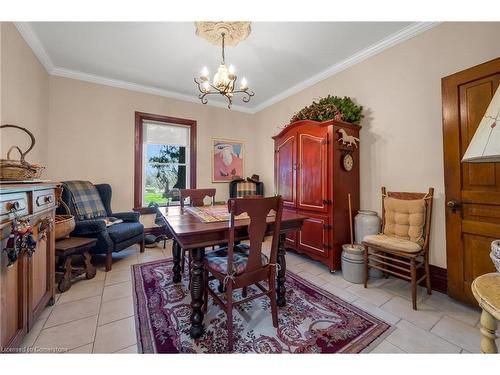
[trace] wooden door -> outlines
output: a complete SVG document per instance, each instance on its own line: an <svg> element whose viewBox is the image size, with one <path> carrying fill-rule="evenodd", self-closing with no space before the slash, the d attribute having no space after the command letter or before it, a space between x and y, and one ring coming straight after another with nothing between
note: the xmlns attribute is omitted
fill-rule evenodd
<svg viewBox="0 0 500 375"><path fill-rule="evenodd" d="M306 132L299 131L297 135L298 145L297 176L297 208L305 210L324 212L328 212L328 183L327 178L328 156L328 127L322 127L314 126L308 128Z"/></svg>
<svg viewBox="0 0 500 375"><path fill-rule="evenodd" d="M295 132L284 134L284 137L276 141L275 156L275 179L276 193L282 196L285 207L296 207L296 136Z"/></svg>
<svg viewBox="0 0 500 375"><path fill-rule="evenodd" d="M485 163L477 164L460 162L500 81L500 58L494 60L443 78L442 83L443 107L443 131L446 205L447 270L448 278L448 294L452 297L470 304L477 305L470 288L472 281L478 276L495 270L489 256L491 240L500 238L500 163Z"/></svg>

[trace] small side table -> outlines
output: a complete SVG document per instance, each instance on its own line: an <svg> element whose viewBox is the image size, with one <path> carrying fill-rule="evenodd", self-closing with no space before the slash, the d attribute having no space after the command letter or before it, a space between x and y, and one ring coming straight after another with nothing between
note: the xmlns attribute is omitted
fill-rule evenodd
<svg viewBox="0 0 500 375"><path fill-rule="evenodd" d="M482 353L498 353L498 349L495 342L496 336L497 320L500 321L500 273L489 273L478 277L474 280L471 286L472 292L482 310L480 322L481 326L481 336L480 348Z"/></svg>
<svg viewBox="0 0 500 375"><path fill-rule="evenodd" d="M62 277L58 284L58 288L61 293L70 289L71 285L71 279L84 273L85 273L87 279L91 279L95 277L96 273L96 268L91 263L91 256L89 252L96 244L97 240L93 238L70 237L56 241L55 246L55 254L58 258L58 274L62 273ZM72 267L72 255L78 255L83 257L85 267L81 268L76 268Z"/></svg>

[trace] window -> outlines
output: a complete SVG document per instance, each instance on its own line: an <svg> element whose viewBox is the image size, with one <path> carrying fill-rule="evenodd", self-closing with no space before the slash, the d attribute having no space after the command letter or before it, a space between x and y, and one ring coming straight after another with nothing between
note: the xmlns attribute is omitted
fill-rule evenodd
<svg viewBox="0 0 500 375"><path fill-rule="evenodd" d="M179 189L196 188L196 170L195 166L196 160L196 121L146 114L136 112L136 147L135 186L134 203L136 208L146 207L152 204L164 205L179 204Z"/></svg>

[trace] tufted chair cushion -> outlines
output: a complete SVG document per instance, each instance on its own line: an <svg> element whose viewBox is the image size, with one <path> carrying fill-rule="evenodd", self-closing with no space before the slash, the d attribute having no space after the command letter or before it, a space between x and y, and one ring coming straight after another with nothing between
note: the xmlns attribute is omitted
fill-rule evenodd
<svg viewBox="0 0 500 375"><path fill-rule="evenodd" d="M425 212L426 208L424 199L410 200L406 200L389 197L384 197L385 220L383 234L401 239L408 240L422 246L424 241Z"/></svg>

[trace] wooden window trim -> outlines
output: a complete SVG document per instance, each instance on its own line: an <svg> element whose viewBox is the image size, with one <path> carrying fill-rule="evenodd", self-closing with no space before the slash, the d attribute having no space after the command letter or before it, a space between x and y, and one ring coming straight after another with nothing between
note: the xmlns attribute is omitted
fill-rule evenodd
<svg viewBox="0 0 500 375"><path fill-rule="evenodd" d="M135 142L134 185L134 209L142 209L142 184L143 140L143 122L146 120L162 122L187 126L190 128L190 188L196 188L196 134L197 122L193 120L172 117L141 112L135 112Z"/></svg>

